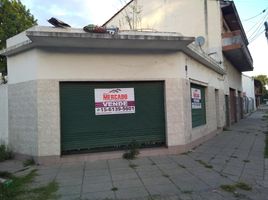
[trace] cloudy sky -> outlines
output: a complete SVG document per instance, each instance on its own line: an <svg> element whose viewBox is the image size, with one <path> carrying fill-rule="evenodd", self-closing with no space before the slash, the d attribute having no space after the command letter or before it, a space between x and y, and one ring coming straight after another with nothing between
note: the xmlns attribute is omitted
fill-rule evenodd
<svg viewBox="0 0 268 200"><path fill-rule="evenodd" d="M38 25L49 25L46 20L53 16L58 18L68 23L73 27L82 27L91 23L101 25L123 6L124 3L130 0L20 0L31 12L38 20ZM264 21L268 21L268 0L234 0L245 30L250 42L249 48L254 60L254 72L246 73L248 75L268 74L268 43L264 33L264 27L263 25ZM266 12L262 13L263 9L267 9Z"/></svg>

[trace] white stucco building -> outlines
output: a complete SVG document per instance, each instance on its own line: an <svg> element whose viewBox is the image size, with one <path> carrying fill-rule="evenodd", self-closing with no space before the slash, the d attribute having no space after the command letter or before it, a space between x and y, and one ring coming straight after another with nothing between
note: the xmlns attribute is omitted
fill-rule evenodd
<svg viewBox="0 0 268 200"><path fill-rule="evenodd" d="M247 48L247 40L233 2L221 3L215 0L180 0L158 0L154 1L138 0L132 1L108 21L105 25L118 25L121 30L117 35L86 33L82 29L43 27L34 27L8 40L7 47L1 54L7 56L9 77L8 92L8 103L9 143L17 154L34 156L39 162L54 161L71 158L65 155L81 153L75 159L92 159L121 157L123 149L134 139L142 146L142 155L174 154L186 151L220 132L223 127L242 119L242 88L241 71L252 70L252 60ZM132 21L126 21L125 13L131 12L132 6L140 7L142 11L134 13ZM197 37L206 40L194 42Z"/></svg>
<svg viewBox="0 0 268 200"><path fill-rule="evenodd" d="M243 110L244 114L249 114L255 111L256 110L255 93L254 78L252 77L250 77L244 74L242 74L242 78L243 92Z"/></svg>

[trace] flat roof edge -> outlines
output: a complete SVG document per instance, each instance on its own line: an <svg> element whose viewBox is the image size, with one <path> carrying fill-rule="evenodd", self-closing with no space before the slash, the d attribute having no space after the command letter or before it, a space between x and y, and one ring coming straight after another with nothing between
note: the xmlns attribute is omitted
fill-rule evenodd
<svg viewBox="0 0 268 200"><path fill-rule="evenodd" d="M210 69L218 73L218 74L225 75L226 73L226 71L222 68L220 66L215 60L206 55L199 52L195 49L194 45L189 45L185 48L181 50L187 55L201 63L206 66Z"/></svg>

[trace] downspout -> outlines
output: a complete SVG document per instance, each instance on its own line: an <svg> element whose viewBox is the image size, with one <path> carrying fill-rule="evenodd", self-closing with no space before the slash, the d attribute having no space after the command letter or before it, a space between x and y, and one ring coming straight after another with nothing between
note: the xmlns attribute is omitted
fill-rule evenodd
<svg viewBox="0 0 268 200"><path fill-rule="evenodd" d="M208 39L208 0L204 0L204 10L205 24L205 32L206 36L207 46L208 47L209 40Z"/></svg>

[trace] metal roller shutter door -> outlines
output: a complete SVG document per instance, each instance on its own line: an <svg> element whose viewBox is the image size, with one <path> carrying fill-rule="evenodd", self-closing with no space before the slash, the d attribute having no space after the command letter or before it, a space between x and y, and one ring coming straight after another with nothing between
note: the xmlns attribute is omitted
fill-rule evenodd
<svg viewBox="0 0 268 200"><path fill-rule="evenodd" d="M206 112L205 95L205 87L199 85L193 84L191 84L191 94L192 112L192 126L193 128L198 126L205 125L206 123ZM199 97L195 98L193 96L193 90L197 90L197 93Z"/></svg>
<svg viewBox="0 0 268 200"><path fill-rule="evenodd" d="M62 152L83 151L104 151L108 150L119 149L130 143L134 139L144 146L148 146L161 145L165 144L165 123L164 100L164 82L154 81L152 82L62 82L60 85L61 123L61 148ZM135 100L135 113L133 114L95 115L95 104L94 89L100 89L103 88L134 88Z"/></svg>

